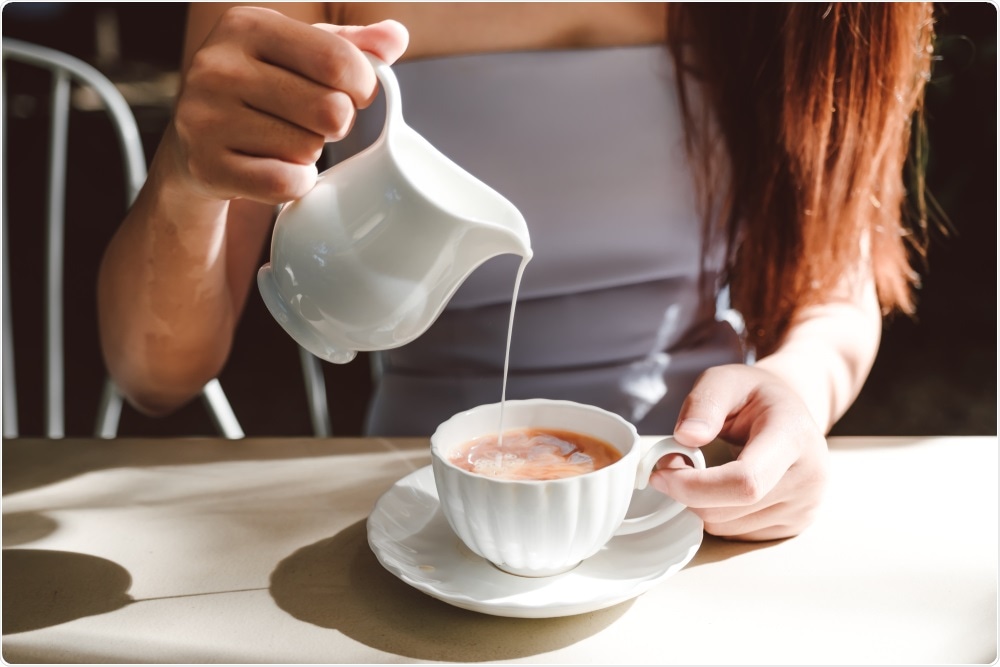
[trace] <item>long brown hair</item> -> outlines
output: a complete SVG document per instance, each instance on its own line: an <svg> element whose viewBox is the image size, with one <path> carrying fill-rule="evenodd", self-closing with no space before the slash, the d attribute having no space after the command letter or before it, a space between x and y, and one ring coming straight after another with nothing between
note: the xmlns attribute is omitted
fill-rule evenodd
<svg viewBox="0 0 1000 667"><path fill-rule="evenodd" d="M913 312L914 262L923 258L926 246L926 211L920 167L906 176L907 156L919 158L923 88L929 77L933 28L931 3L693 3L668 6L667 37L677 66L691 152L705 168L698 178L706 201L707 234L724 234L731 251L725 273L733 304L746 319L748 341L763 355L777 347L800 308L825 299L857 267L867 247L882 310ZM687 83L690 79L700 84L712 122L694 115ZM719 169L720 149L727 163Z"/></svg>

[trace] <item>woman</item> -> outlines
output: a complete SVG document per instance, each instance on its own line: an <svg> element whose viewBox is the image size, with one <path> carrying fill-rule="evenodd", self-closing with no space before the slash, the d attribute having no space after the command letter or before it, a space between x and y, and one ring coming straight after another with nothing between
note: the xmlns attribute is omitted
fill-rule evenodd
<svg viewBox="0 0 1000 667"><path fill-rule="evenodd" d="M101 330L107 366L131 402L149 414L165 414L189 399L223 366L278 204L302 196L314 184L324 143L363 139L381 119L355 114L374 100L377 82L362 50L398 65L407 121L459 164L510 198L527 218L535 256L524 276L513 337L508 395L577 399L618 411L646 432L672 432L681 443L701 447L719 436L740 447L735 461L700 472L668 461L651 483L695 510L715 535L756 540L794 536L808 525L821 501L826 475L826 432L855 399L876 355L883 312L912 309L910 254L920 238L902 224L904 163L929 66L932 20L930 4L819 5L815 4L669 5L642 3L277 4L275 10L194 3L190 9L181 94L143 190L106 252L98 288ZM497 400L513 268L499 259L474 273L433 328L410 346L389 352L368 416L370 433L422 434L460 408Z"/></svg>

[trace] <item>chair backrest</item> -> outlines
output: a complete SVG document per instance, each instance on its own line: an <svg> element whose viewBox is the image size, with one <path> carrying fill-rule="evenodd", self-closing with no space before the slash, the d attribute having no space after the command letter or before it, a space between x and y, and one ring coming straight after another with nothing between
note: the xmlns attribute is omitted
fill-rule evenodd
<svg viewBox="0 0 1000 667"><path fill-rule="evenodd" d="M3 41L3 61L13 60L48 71L51 76L51 114L47 193L45 271L45 435L57 439L65 435L64 337L63 310L64 223L71 85L87 85L102 101L114 128L123 160L127 205L131 204L146 178L146 163L139 130L129 105L111 81L96 69L81 60L56 50L5 37ZM7 188L7 90L4 76L3 103L3 399L3 436L16 438L19 432L17 407L14 348L9 279ZM225 437L242 438L244 434L218 381L214 379L202 390L202 397L216 426ZM122 397L112 381L107 378L98 410L95 436L105 438L116 437L122 408Z"/></svg>

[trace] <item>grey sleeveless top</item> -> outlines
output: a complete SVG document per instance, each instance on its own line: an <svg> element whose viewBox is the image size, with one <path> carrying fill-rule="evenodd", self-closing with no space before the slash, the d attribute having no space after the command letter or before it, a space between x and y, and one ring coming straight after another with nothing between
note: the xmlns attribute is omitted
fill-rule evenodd
<svg viewBox="0 0 1000 667"><path fill-rule="evenodd" d="M685 152L672 64L667 50L659 45L585 50L492 53L419 60L396 65L405 121L451 159L510 200L527 220L534 256L523 274L511 341L507 398L565 398L604 407L632 421L642 433L671 434L681 403L698 375L709 366L743 361L740 340L729 317L698 286L704 270L701 227ZM477 405L499 401L512 292L520 258L508 254L488 261L468 278L438 320L422 337L404 347L378 353L382 369L365 423L369 435L427 435L452 414ZM359 115L354 131L335 149L343 156L367 146L380 133L385 112L380 100ZM713 285L715 269L705 276Z"/></svg>

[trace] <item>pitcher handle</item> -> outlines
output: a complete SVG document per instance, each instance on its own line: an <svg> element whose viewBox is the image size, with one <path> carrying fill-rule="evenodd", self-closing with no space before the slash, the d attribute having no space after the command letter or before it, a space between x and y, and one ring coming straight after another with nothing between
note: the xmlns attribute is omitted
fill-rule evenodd
<svg viewBox="0 0 1000 667"><path fill-rule="evenodd" d="M363 52L371 64L384 92L386 109L385 120L382 136L386 136L392 125L403 124L401 105L401 96L398 81L391 67L379 58L371 53Z"/></svg>

